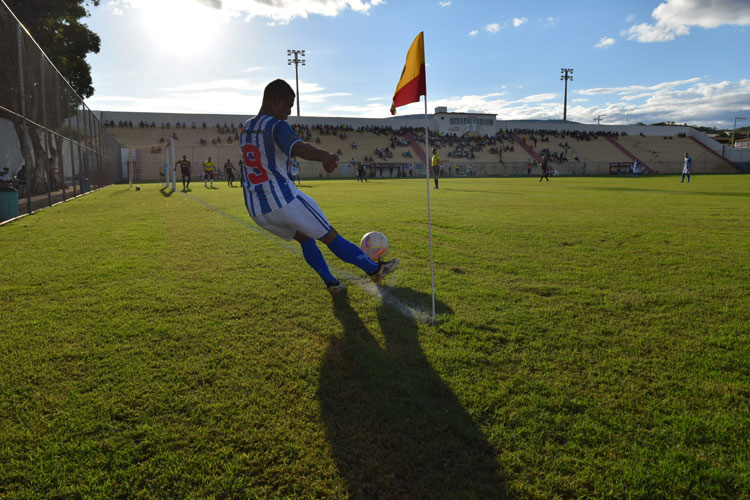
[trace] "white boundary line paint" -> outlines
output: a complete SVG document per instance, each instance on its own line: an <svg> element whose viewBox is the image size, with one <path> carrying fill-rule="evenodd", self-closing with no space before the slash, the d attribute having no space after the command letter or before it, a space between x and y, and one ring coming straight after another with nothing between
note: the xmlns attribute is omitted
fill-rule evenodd
<svg viewBox="0 0 750 500"><path fill-rule="evenodd" d="M330 268L339 276L358 286L366 293L382 303L390 306L406 317L425 324L433 324L431 312L417 305L409 303L396 295L388 288L379 287L368 278L364 278L344 269L329 264ZM222 216L240 224L270 241L274 242L295 255L302 256L301 250L298 245L292 245L260 228L253 222L228 214L198 198L187 193L180 193L205 207Z"/></svg>

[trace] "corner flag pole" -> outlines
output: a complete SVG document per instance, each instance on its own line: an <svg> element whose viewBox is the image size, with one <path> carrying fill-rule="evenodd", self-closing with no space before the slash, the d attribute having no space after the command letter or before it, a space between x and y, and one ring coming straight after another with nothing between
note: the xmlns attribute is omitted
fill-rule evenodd
<svg viewBox="0 0 750 500"><path fill-rule="evenodd" d="M407 53L406 62L394 94L390 111L392 115L396 115L396 108L411 103L419 102L420 96L424 96L425 110L425 149L424 154L427 194L428 222L431 280L432 304L432 324L436 324L435 289L433 247L431 221L430 188L430 178L429 133L426 84L426 64L424 46L424 32L422 31L415 38Z"/></svg>
<svg viewBox="0 0 750 500"><path fill-rule="evenodd" d="M432 303L432 318L433 326L436 322L435 291L434 261L433 256L433 244L431 224L430 184L430 179L429 170L431 164L429 154L429 134L428 121L427 100L427 96L425 92L425 163L427 195L428 215L428 227L429 241L430 259L431 281Z"/></svg>

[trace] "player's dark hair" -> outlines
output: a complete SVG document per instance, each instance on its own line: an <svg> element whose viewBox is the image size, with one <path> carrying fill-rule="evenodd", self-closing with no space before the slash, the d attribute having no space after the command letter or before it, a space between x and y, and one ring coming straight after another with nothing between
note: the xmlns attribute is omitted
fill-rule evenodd
<svg viewBox="0 0 750 500"><path fill-rule="evenodd" d="M281 99L291 97L293 98L297 96L291 86L285 81L281 79L276 79L268 84L264 89L263 100L263 104L270 103L277 99Z"/></svg>

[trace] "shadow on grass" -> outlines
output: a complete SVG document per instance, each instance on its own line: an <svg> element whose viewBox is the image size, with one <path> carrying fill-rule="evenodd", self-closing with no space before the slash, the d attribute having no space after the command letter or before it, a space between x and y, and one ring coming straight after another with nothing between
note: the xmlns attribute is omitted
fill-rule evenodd
<svg viewBox="0 0 750 500"><path fill-rule="evenodd" d="M160 193L165 197L170 197L175 191L172 190L171 187L164 187L160 189Z"/></svg>
<svg viewBox="0 0 750 500"><path fill-rule="evenodd" d="M323 360L318 393L327 435L338 469L346 481L352 498L368 499L407 498L508 498L503 478L500 474L493 448L450 389L429 364L420 346L417 323L386 305L378 306L378 320L386 343L382 347L369 331L344 295L334 299L334 313L344 328L343 338L333 338ZM424 295L421 299L427 304L431 297ZM438 309L450 310L442 303Z"/></svg>
<svg viewBox="0 0 750 500"><path fill-rule="evenodd" d="M575 189L621 192L646 192L662 194L677 195L698 195L707 196L730 197L750 197L750 192L721 192L717 191L711 192L687 190L681 191L661 189L655 189L636 187L597 186L589 184L585 186L576 186ZM675 184L681 184L678 180Z"/></svg>
<svg viewBox="0 0 750 500"><path fill-rule="evenodd" d="M459 189L444 187L442 187L438 190L445 191L452 191L472 193L485 193L489 194L508 195L517 195L520 193L514 193L498 191L478 190L463 189Z"/></svg>

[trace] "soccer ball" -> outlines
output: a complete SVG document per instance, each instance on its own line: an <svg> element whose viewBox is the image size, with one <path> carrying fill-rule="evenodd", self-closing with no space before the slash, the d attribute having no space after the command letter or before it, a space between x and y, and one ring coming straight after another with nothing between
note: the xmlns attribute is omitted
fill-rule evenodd
<svg viewBox="0 0 750 500"><path fill-rule="evenodd" d="M372 260L377 261L383 258L388 253L389 245L387 238L383 233L376 231L372 231L363 236L360 243L360 247Z"/></svg>
<svg viewBox="0 0 750 500"><path fill-rule="evenodd" d="M136 186L135 189L137 191L139 191L141 189L140 186Z"/></svg>

